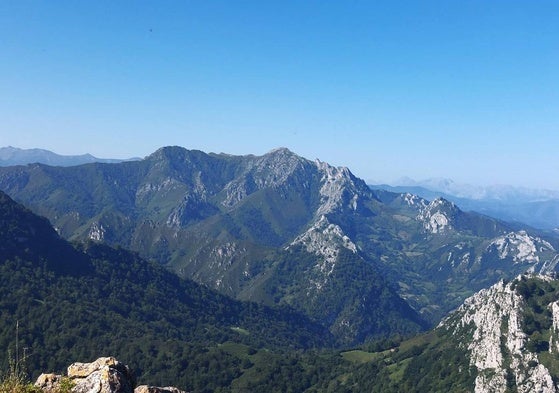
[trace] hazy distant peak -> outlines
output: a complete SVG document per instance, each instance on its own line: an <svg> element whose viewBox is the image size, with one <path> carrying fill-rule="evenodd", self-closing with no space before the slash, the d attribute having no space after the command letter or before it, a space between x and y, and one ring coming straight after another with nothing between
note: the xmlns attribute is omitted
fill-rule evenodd
<svg viewBox="0 0 559 393"><path fill-rule="evenodd" d="M7 147L0 148L0 160L4 160L9 158L15 153L20 150L22 150L11 146L7 146Z"/></svg>
<svg viewBox="0 0 559 393"><path fill-rule="evenodd" d="M477 200L493 200L500 201L529 202L542 201L554 199L559 199L559 191L540 189L533 189L525 187L498 184L494 185L486 186L473 185L464 183L458 183L451 179L447 178L430 178L418 181L407 177L402 177L394 182L394 186L421 187L434 192L450 195L456 197Z"/></svg>
<svg viewBox="0 0 559 393"><path fill-rule="evenodd" d="M103 159L95 157L91 154L73 155L60 155L48 150L36 148L28 149L22 149L10 146L0 148L0 166L6 166L25 165L35 163L39 163L54 166L72 166L96 162L109 163L116 163L126 161L135 160L137 159L130 159L126 160L122 159Z"/></svg>

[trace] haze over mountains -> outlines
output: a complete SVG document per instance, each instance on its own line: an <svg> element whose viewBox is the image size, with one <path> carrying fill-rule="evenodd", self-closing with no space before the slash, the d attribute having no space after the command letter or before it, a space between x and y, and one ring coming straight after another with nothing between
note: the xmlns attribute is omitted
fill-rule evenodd
<svg viewBox="0 0 559 393"><path fill-rule="evenodd" d="M370 188L346 168L308 160L282 147L259 157L206 153L175 146L161 148L143 160L117 163L92 163L66 167L37 164L0 167L0 198L2 278L0 309L5 322L17 318L33 326L26 340L34 340L40 367L68 363L68 347L94 359L95 346L75 342L83 334L107 350L117 351L122 338L128 343L116 357L140 357L141 348L132 344L141 335L147 351L138 368L171 384L169 376L181 369L204 370L195 383L186 375L180 382L196 391L207 391L207 385L234 390L234 386L266 391L281 385L295 391L402 391L448 391L449 387L486 391L514 384L520 392L536 385L555 392L558 365L543 354L555 338L553 302L559 300L559 284L550 279L515 279L521 272L555 274L559 263L559 239L552 233L466 211L444 198L428 200L416 195ZM404 341L397 349L372 342L397 335L409 337L433 328L469 296L494 285L493 289L476 295L431 333ZM332 346L345 349L363 345L364 353L318 356L288 352L311 347L331 351ZM479 348L486 348L500 362L488 364L480 361ZM0 338L9 347L11 325L4 324ZM278 377L273 366L302 378ZM82 309L88 329L74 316ZM530 367L511 361L523 355ZM507 309L499 296L503 295L513 301ZM370 359L361 365L342 359L362 359ZM505 337L494 342L484 341L484 337ZM65 320L58 332L52 322ZM514 285L505 284L502 280L514 280ZM210 382L212 373L221 377Z"/></svg>
<svg viewBox="0 0 559 393"><path fill-rule="evenodd" d="M409 178L403 178L391 185L371 185L372 188L398 192L409 192L431 200L438 197L442 197L455 203L464 210L475 211L507 221L524 223L537 228L550 230L559 228L559 191L553 190L533 189L503 185L487 186L487 187L458 184L449 179L428 179L420 182Z"/></svg>
<svg viewBox="0 0 559 393"><path fill-rule="evenodd" d="M461 198L479 200L484 200L489 199L507 202L534 202L553 199L559 199L559 191L555 190L537 189L507 185L478 186L474 185L457 183L451 179L443 178L433 178L417 181L410 178L404 177L393 183L394 186L415 186L455 196Z"/></svg>

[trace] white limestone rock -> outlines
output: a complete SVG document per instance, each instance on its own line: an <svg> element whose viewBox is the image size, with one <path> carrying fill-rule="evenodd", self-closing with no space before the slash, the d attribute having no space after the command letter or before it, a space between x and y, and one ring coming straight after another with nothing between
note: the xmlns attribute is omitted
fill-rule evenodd
<svg viewBox="0 0 559 393"><path fill-rule="evenodd" d="M91 226L89 231L88 238L94 241L102 242L105 239L106 229L103 225L97 222L94 222Z"/></svg>
<svg viewBox="0 0 559 393"><path fill-rule="evenodd" d="M429 233L436 234L446 233L453 229L453 216L457 214L460 210L454 204L442 198L437 198L421 209L416 219L423 223L424 230Z"/></svg>
<svg viewBox="0 0 559 393"><path fill-rule="evenodd" d="M481 291L466 300L458 310L446 319L442 321L439 327L451 330L456 337L464 337L464 332L471 331L471 339L463 343L470 352L470 364L479 371L475 381L475 393L505 392L507 388L507 376L512 375L519 393L537 392L548 393L557 392L557 388L553 382L550 372L543 364L539 363L537 355L526 348L527 336L522 330L523 309L526 305L524 300L513 288L512 283L506 284L502 281L489 288ZM559 328L559 306L555 304L554 322Z"/></svg>
<svg viewBox="0 0 559 393"><path fill-rule="evenodd" d="M513 259L513 263L524 263L535 264L541 261L538 253L545 252L554 252L555 250L553 246L548 242L538 237L531 236L525 230L515 232L510 232L491 241L487 249L488 252L495 250L498 254L499 259L503 260L509 258Z"/></svg>
<svg viewBox="0 0 559 393"><path fill-rule="evenodd" d="M357 246L346 236L338 225L330 223L326 216L321 216L321 218L308 230L294 240L290 246L301 245L305 247L306 251L320 257L319 262L314 266L312 270L314 274L311 280L311 284L317 290L321 290L334 270L341 248L345 248L356 254L357 250Z"/></svg>

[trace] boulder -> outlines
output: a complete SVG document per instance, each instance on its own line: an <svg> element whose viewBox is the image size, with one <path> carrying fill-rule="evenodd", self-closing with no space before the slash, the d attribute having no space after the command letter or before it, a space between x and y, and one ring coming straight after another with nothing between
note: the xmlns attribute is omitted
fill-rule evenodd
<svg viewBox="0 0 559 393"><path fill-rule="evenodd" d="M91 363L74 363L68 367L68 376L75 384L71 391L75 393L133 393L135 384L135 378L128 366L121 363L112 357L102 357Z"/></svg>
<svg viewBox="0 0 559 393"><path fill-rule="evenodd" d="M127 365L120 362L113 357L102 357L90 363L74 363L68 367L67 373L67 377L54 374L41 374L34 384L46 393L58 393L71 387L71 393L187 393L175 387L158 387L145 385L139 386L135 389L136 381L134 374Z"/></svg>
<svg viewBox="0 0 559 393"><path fill-rule="evenodd" d="M35 383L35 386L41 389L44 393L58 392L59 390L60 383L63 377L62 375L52 374L53 373L46 374L48 373L44 373L40 375Z"/></svg>

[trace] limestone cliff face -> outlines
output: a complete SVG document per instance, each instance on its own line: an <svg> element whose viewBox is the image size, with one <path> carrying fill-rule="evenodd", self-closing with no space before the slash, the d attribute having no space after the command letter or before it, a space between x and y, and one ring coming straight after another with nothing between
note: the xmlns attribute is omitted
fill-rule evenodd
<svg viewBox="0 0 559 393"><path fill-rule="evenodd" d="M482 291L467 299L459 309L439 325L439 329L449 329L457 339L462 340L459 345L467 348L470 352L470 364L479 371L475 381L475 392L506 392L510 387L515 387L517 392L535 392L550 393L559 391L547 367L543 365L537 352L528 346L529 336L524 330L523 323L528 306L524 297L519 294L516 288L520 278L507 284L502 281L491 287ZM559 305L555 301L549 305L553 318L551 333L552 339L559 328ZM557 352L559 348L556 343L550 346L550 351ZM543 276L537 276L537 280L551 280Z"/></svg>
<svg viewBox="0 0 559 393"><path fill-rule="evenodd" d="M437 198L421 209L417 217L418 220L423 223L423 228L426 232L434 234L439 233L445 233L453 229L455 217L461 213L459 209L452 203L442 198Z"/></svg>
<svg viewBox="0 0 559 393"><path fill-rule="evenodd" d="M120 362L113 357L102 357L90 363L74 363L68 367L67 376L63 376L54 374L41 374L35 383L35 385L46 393L58 393L65 390L65 387L71 387L71 393L187 393L175 387L156 387L144 385L136 386L136 382L134 374L127 365Z"/></svg>

